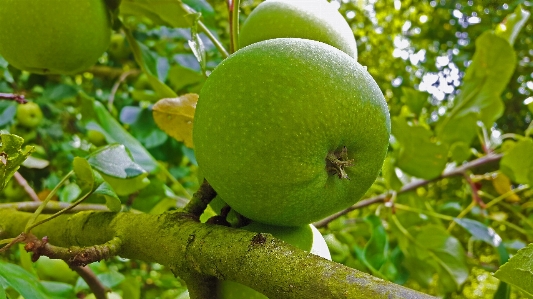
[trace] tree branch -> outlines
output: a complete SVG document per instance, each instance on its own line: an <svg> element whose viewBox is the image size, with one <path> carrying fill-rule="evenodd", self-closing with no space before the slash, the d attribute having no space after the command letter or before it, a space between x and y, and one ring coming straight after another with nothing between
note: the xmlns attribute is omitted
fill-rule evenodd
<svg viewBox="0 0 533 299"><path fill-rule="evenodd" d="M435 181L454 176L463 176L466 171L491 163L499 161L504 156L501 154L490 154L464 164L451 170L445 172L436 178L428 180L418 180L405 185L395 193L399 194L414 190L418 188L429 184ZM385 202L389 197L392 192L388 192L374 197L362 200L348 208L313 224L317 227L325 227L332 221L350 212L351 211L377 203Z"/></svg>
<svg viewBox="0 0 533 299"><path fill-rule="evenodd" d="M62 215L31 230L38 237L48 236L50 243L61 247L80 246L85 247L104 243L118 236L123 242L117 253L121 257L159 263L168 266L179 276L196 275L234 281L251 287L271 298L289 299L294 298L374 298L434 298L311 254L265 234L258 238L257 233L216 225L203 224L196 221L195 216L182 213L167 213L159 215L104 212L81 212L74 215ZM19 235L24 229L31 214L10 209L0 209L0 226L4 238Z"/></svg>

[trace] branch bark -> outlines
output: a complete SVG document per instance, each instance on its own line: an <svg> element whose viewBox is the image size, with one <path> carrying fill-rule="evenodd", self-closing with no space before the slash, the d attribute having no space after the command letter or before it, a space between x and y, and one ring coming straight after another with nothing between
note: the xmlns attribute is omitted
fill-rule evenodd
<svg viewBox="0 0 533 299"><path fill-rule="evenodd" d="M435 298L377 278L370 275L319 257L298 249L267 234L260 234L218 225L203 224L194 220L194 216L183 213L167 213L159 215L91 211L78 213L73 215L62 215L31 230L39 239L46 235L51 244L64 247L75 246L91 246L105 243L117 237L123 241L117 255L127 258L159 263L170 267L177 275L187 277L194 275L238 282L247 285L272 298L377 298ZM0 238L15 237L23 231L32 214L9 209L0 209ZM41 216L39 220L47 216Z"/></svg>

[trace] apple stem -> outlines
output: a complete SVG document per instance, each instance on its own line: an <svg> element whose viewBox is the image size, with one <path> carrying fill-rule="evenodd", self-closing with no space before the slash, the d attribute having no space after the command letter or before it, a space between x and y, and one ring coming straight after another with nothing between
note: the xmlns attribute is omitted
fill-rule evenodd
<svg viewBox="0 0 533 299"><path fill-rule="evenodd" d="M349 178L344 168L349 167L354 165L354 159L348 159L348 155L346 146L344 146L340 152L336 151L329 152L326 157L326 170L331 174L336 174L341 179L349 179Z"/></svg>

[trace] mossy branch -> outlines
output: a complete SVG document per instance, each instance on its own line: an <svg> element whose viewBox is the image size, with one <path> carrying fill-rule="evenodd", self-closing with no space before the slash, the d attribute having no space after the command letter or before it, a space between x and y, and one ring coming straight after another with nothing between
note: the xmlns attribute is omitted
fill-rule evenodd
<svg viewBox="0 0 533 299"><path fill-rule="evenodd" d="M93 211L60 216L33 229L32 232L39 238L47 236L50 243L63 247L79 246L86 247L105 243L117 237L121 239L121 245L115 253L121 257L159 263L169 267L178 275L186 280L196 290L191 294L193 299L212 292L213 279L227 279L247 285L272 298L430 298L432 297L374 277L356 270L302 251L267 234L260 234L221 226L198 223L194 215L177 212L158 215ZM10 209L0 209L0 229L4 237L14 237L22 233L31 214Z"/></svg>

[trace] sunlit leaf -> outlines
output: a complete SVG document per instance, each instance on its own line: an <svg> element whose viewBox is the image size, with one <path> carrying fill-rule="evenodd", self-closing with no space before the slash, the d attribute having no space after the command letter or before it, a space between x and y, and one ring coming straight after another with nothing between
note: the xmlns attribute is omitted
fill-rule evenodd
<svg viewBox="0 0 533 299"><path fill-rule="evenodd" d="M512 191L512 185L510 180L506 175L499 171L498 171L495 176L492 180L492 184L498 194L502 195ZM512 193L506 197L506 200L512 202L516 202L520 201L520 197L519 197L514 193Z"/></svg>
<svg viewBox="0 0 533 299"><path fill-rule="evenodd" d="M518 288L530 296L533 296L533 244L529 244L526 248L520 250L505 264L494 274L497 278L513 286Z"/></svg>
<svg viewBox="0 0 533 299"><path fill-rule="evenodd" d="M418 91L413 88L409 87L402 87L402 94L401 101L406 104L413 113L419 116L423 108L428 102L428 93Z"/></svg>
<svg viewBox="0 0 533 299"><path fill-rule="evenodd" d="M503 22L499 24L496 28L495 33L499 36L506 39L511 45L515 42L516 38L524 25L525 25L531 14L530 12L524 9L520 3L512 14L507 15Z"/></svg>
<svg viewBox="0 0 533 299"><path fill-rule="evenodd" d="M436 129L439 136L442 140L459 141L465 141L469 144L475 135L475 131L457 131L446 127L459 128L475 128L478 120L482 121L486 127L490 127L494 121L503 115L503 103L501 99L501 94L507 85L514 71L516 64L516 55L510 43L505 39L497 35L491 31L485 31L476 40L476 50L472 62L467 69L464 77L462 86L454 107L443 119L438 125ZM447 136L448 133L464 135L453 139Z"/></svg>
<svg viewBox="0 0 533 299"><path fill-rule="evenodd" d="M87 191L92 190L95 182L95 180L92 168L90 164L86 159L79 157L75 157L73 161L73 170L76 175L77 183L81 189Z"/></svg>
<svg viewBox="0 0 533 299"><path fill-rule="evenodd" d="M123 15L131 15L144 17L148 17L154 24L180 28L184 28L192 26L192 20L188 15L194 12L179 0L172 1L164 0L122 0L120 7L120 13Z"/></svg>
<svg viewBox="0 0 533 299"><path fill-rule="evenodd" d="M500 162L500 170L512 180L517 183L528 184L533 183L533 140L530 138L524 138L516 143L503 157Z"/></svg>
<svg viewBox="0 0 533 299"><path fill-rule="evenodd" d="M155 122L160 128L172 137L179 141L183 141L187 147L191 148L193 147L192 140L192 131L193 119L198 99L198 94L187 94L176 98L170 98L161 100L154 105L152 109Z"/></svg>
<svg viewBox="0 0 533 299"><path fill-rule="evenodd" d="M0 134L0 180L0 191L4 188L6 184L20 167L20 166L30 155L34 151L34 147L30 146L26 146L23 150L22 147L24 140L20 137L15 135L9 134Z"/></svg>

